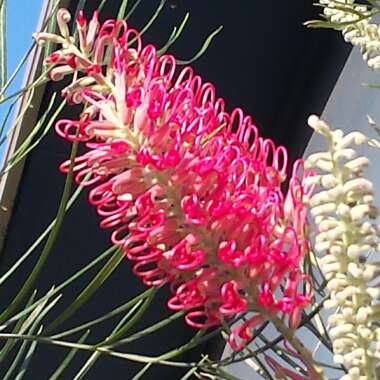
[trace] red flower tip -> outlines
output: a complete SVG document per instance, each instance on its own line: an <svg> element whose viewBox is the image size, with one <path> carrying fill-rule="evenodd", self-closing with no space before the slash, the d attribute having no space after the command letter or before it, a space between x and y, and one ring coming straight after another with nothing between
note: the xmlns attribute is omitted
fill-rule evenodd
<svg viewBox="0 0 380 380"><path fill-rule="evenodd" d="M130 145L126 142L122 140L119 140L111 142L111 150L115 153L119 154L123 154L130 150Z"/></svg>
<svg viewBox="0 0 380 380"><path fill-rule="evenodd" d="M75 55L73 54L68 54L65 58L66 65L67 63L71 68L75 70L77 67L77 59Z"/></svg>
<svg viewBox="0 0 380 380"><path fill-rule="evenodd" d="M219 309L222 314L227 316L232 315L245 311L247 307L247 300L240 295L238 289L236 281L229 281L222 286L221 293L222 298L224 302L219 308Z"/></svg>
<svg viewBox="0 0 380 380"><path fill-rule="evenodd" d="M51 65L49 64L55 64L59 62L62 56L61 54L57 52L54 52L48 56L45 60L45 64Z"/></svg>
<svg viewBox="0 0 380 380"><path fill-rule="evenodd" d="M275 301L273 293L268 284L264 284L263 288L259 295L258 300L259 305L265 308L270 309L274 306L275 302Z"/></svg>
<svg viewBox="0 0 380 380"><path fill-rule="evenodd" d="M80 10L79 12L76 20L79 27L82 28L86 26L87 22L84 16L83 10Z"/></svg>
<svg viewBox="0 0 380 380"><path fill-rule="evenodd" d="M228 241L225 241L220 243L218 253L218 257L224 262L230 264L235 267L239 267L245 264L246 260L246 258L243 252L237 249L237 246L236 241L232 240Z"/></svg>
<svg viewBox="0 0 380 380"><path fill-rule="evenodd" d="M92 76L102 73L101 66L96 64L91 64L93 65L88 66L86 70L86 74L90 76Z"/></svg>

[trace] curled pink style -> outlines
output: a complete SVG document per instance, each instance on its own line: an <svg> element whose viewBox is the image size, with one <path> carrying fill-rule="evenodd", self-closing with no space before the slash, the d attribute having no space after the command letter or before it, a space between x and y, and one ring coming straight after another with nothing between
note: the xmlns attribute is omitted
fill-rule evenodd
<svg viewBox="0 0 380 380"><path fill-rule="evenodd" d="M238 108L228 113L223 99L218 98L214 85L205 81L189 67L178 68L174 56L159 54L153 45L144 45L138 32L130 28L125 21L108 20L101 24L97 12L88 23L81 12L76 21L79 38L78 45L68 34L66 12L59 15L62 35L50 38L62 43L62 47L45 59L52 80L57 80L74 73L72 83L63 90L62 94L70 104L82 104L83 110L78 120L62 119L56 123L58 137L83 144L84 153L75 158L72 166L77 184L90 186L89 203L95 207L100 218L100 227L110 229L112 243L118 246L133 263L133 271L148 287L171 283L172 296L167 305L171 310L184 310L187 324L196 328L215 326L233 317L254 311L255 315L233 328L229 342L235 350L241 350L253 335L254 330L268 319L259 310L282 315L293 326L299 324L302 312L311 303L312 294L307 285L309 280L302 272L302 259L309 249L305 229L307 224L305 198L311 195L312 188L306 186L304 180L310 173L304 170L302 161L297 161L291 174L287 194L282 189L289 170L286 149L261 136L251 117ZM67 173L72 163L66 161L60 167L60 171ZM45 34L40 37L42 43L51 37Z"/></svg>

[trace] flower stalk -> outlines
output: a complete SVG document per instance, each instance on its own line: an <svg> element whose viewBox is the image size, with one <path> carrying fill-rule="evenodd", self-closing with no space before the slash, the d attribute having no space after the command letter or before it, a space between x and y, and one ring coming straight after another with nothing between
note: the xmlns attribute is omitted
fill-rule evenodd
<svg viewBox="0 0 380 380"><path fill-rule="evenodd" d="M168 302L169 309L185 312L185 321L191 326L200 329L223 324L232 317L251 310L254 314L231 331L228 342L238 352L249 342L256 328L275 317L287 326L287 337L293 341L290 331L299 325L303 311L313 300L311 280L303 270L303 259L309 248L306 232L307 220L306 204L314 188L304 182L313 173L305 169L301 159L296 162L289 180L289 191L283 194L281 186L286 179L288 169L286 149L260 136L251 118L238 108L230 113L225 110L224 100L217 97L213 84L205 82L188 66L178 71L175 58L170 55L159 55L153 45L143 46L139 33L121 20L108 20L101 24L96 13L88 24L81 13L76 21L79 34L78 46L66 27L69 17L66 10L58 12L60 35L36 35L38 42L59 41L62 47L49 55L45 62L52 80L59 80L68 75L73 75L72 83L61 92L70 104L82 104L83 110L78 120L60 120L56 125L57 134L68 141L78 141L86 146L85 154L62 163L60 170L66 173L72 164L76 181L83 186L92 186L88 199L101 217L100 227L112 229L111 241L134 263L133 271L146 285L155 287L170 282L173 295ZM307 351L294 342L301 354Z"/></svg>

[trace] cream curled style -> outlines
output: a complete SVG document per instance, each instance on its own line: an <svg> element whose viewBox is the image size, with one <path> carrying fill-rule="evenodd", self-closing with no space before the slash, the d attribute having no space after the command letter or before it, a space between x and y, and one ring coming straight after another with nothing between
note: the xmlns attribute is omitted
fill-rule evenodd
<svg viewBox="0 0 380 380"><path fill-rule="evenodd" d="M196 329L217 325L239 316L239 322L231 332L229 341L234 350L241 350L251 339L255 330L271 316L277 316L294 329L299 325L304 310L312 301L310 278L303 271L302 261L309 248L305 232L307 223L306 200L313 190L304 183L310 173L304 170L302 159L296 162L289 180L289 191L284 194L281 185L286 179L288 170L286 149L260 136L251 118L239 108L227 113L223 99L217 97L213 84L205 82L189 66L179 69L172 55L160 55L152 44L143 45L139 33L128 26L124 20L108 20L101 24L96 13L88 23L81 13L76 21L78 40L71 36L68 26L70 14L62 8L58 13L59 35L42 33L36 36L38 42L52 41L60 46L45 61L52 81L72 74L72 83L61 92L70 104L82 104L83 110L78 120L59 120L56 125L57 134L66 140L83 142L85 152L71 163L64 162L60 170L67 172L72 164L77 183L93 187L89 194L89 202L94 205L101 219L100 227L112 229L111 241L122 249L128 259L134 263L133 270L147 286L159 286L169 282L173 294L168 303L169 309L185 311L185 321ZM245 320L240 317L247 312L251 312Z"/></svg>
<svg viewBox="0 0 380 380"><path fill-rule="evenodd" d="M355 147L362 144L379 145L375 140L371 140L359 132L352 132L346 135L340 130L331 130L328 125L316 116L310 116L309 125L326 139L328 147L326 151L310 155L305 162L306 167L317 169L317 175L306 180L317 188L310 200L311 213L316 225L315 249L319 255L318 261L325 277L328 282L327 286L330 292L330 298L325 303L325 307L334 309L334 313L328 319L330 327L329 333L333 342L334 358L335 362L344 365L348 370L348 374L344 375L340 380L363 380L376 379L376 369L380 360L380 329L378 322L380 315L380 288L379 284L380 264L378 260L379 240L379 232L375 222L378 212L374 204L373 184L362 175L369 164L368 158L357 154Z"/></svg>

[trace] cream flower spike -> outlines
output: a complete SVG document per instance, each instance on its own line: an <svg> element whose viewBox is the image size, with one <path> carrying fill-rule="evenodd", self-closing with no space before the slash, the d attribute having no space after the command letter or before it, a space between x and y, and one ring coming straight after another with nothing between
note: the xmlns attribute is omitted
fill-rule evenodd
<svg viewBox="0 0 380 380"><path fill-rule="evenodd" d="M327 286L330 292L330 299L324 303L325 308L335 308L335 313L329 317L330 335L333 342L334 361L345 366L349 372L340 380L376 380L376 368L380 360L380 328L376 324L380 316L380 288L379 284L380 262L367 261L369 254L379 251L379 234L374 221L378 212L374 205L373 184L362 176L370 161L365 157L358 157L354 146L371 142L360 132L352 132L346 135L340 130L331 130L328 125L316 116L311 116L307 122L313 129L324 136L328 143L328 150L310 155L306 161L306 167L317 169L318 173L313 177L309 177L310 184L316 185L316 191L310 200L311 212L316 224L315 250L318 254L318 262L327 281Z"/></svg>
<svg viewBox="0 0 380 380"><path fill-rule="evenodd" d="M367 14L368 8L362 4L355 4L354 0L319 0L319 2L324 8L324 14L328 21L338 24L342 24L347 26L342 26L342 33L345 40L355 46L360 47L364 59L370 68L376 70L380 69L380 30L379 26L370 22L370 18L366 18L359 20L359 14Z"/></svg>

